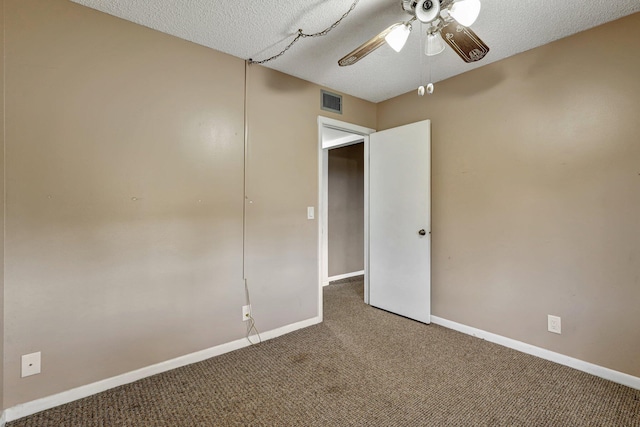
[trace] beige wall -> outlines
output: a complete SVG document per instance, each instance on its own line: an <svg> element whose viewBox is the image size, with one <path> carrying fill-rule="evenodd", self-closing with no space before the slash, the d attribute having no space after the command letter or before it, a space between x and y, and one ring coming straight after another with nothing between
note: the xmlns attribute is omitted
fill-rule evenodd
<svg viewBox="0 0 640 427"><path fill-rule="evenodd" d="M267 330L316 316L318 311L318 220L307 220L307 206L318 208L318 114L368 127L375 127L376 105L348 96L343 96L343 116L320 110L320 86L262 67L248 66L247 115L249 141L247 159L247 222L246 275L250 289L253 312L261 330Z"/></svg>
<svg viewBox="0 0 640 427"><path fill-rule="evenodd" d="M328 150L328 273L329 277L360 271L364 269L364 143Z"/></svg>
<svg viewBox="0 0 640 427"><path fill-rule="evenodd" d="M245 298L242 287L243 133L243 61L125 22L63 0L43 1L8 0L7 5L6 50L7 80L6 103L6 290L5 403L8 407L243 337L244 326L238 314ZM20 355L42 351L42 374L20 379Z"/></svg>
<svg viewBox="0 0 640 427"><path fill-rule="evenodd" d="M4 404L8 407L244 337L245 325L239 316L245 300L243 281L244 137L246 104L248 134L247 189L254 204L247 205L247 271L258 328L265 331L318 316L317 221L306 221L306 206L317 206L317 122L320 87L261 67L250 67L248 74L249 98L245 103L244 61L129 23L64 0L6 0L6 204ZM375 127L376 105L345 96L345 120L365 126ZM20 379L20 355L42 350L42 374Z"/></svg>
<svg viewBox="0 0 640 427"><path fill-rule="evenodd" d="M640 35L640 13L438 83L434 95L419 99L413 91L378 105L378 128L383 129L427 118L432 119L433 205L433 262L432 280L433 314L639 377L640 331L638 304L640 300L640 154L638 114L640 110L640 56L635 53ZM562 316L562 336L546 332L547 313Z"/></svg>

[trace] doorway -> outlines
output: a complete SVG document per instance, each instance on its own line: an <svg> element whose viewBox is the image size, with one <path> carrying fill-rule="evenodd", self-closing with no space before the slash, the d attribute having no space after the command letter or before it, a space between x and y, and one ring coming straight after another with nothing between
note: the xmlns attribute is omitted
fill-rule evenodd
<svg viewBox="0 0 640 427"><path fill-rule="evenodd" d="M319 232L319 315L323 314L322 297L323 286L329 280L328 229L328 162L330 149L363 143L364 152L364 303L426 323L430 323L430 243L431 239L430 216L430 121L426 120L377 132L373 130L323 117L319 117Z"/></svg>
<svg viewBox="0 0 640 427"><path fill-rule="evenodd" d="M364 275L364 145L362 137L360 137L351 145L336 147L328 149L328 201L327 205L328 215L327 237L328 241L328 279L322 284L327 285L331 282Z"/></svg>
<svg viewBox="0 0 640 427"><path fill-rule="evenodd" d="M376 130L324 117L318 117L319 163L319 255L319 315L323 314L322 299L322 292L324 285L328 284L331 276L335 281L337 275L329 276L329 154L329 150L360 144L362 148L363 158L363 212L362 247L364 262L363 268L365 280L364 299L368 304L368 295L367 266L368 259L367 238L368 222L367 203L368 161L367 163L369 135Z"/></svg>

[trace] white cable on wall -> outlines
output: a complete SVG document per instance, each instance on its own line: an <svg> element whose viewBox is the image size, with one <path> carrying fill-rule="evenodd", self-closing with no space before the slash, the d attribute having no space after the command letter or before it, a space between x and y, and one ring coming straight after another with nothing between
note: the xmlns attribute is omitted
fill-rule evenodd
<svg viewBox="0 0 640 427"><path fill-rule="evenodd" d="M261 338L254 319L252 315L252 308L248 283L246 276L246 249L247 245L246 241L247 231L247 203L248 199L247 194L248 147L248 107L248 77L247 79L249 61L245 61L244 84L244 153L243 186L243 227L242 260L242 275L244 283L245 295L245 305L249 306L248 320L242 319L247 322L246 337L247 341L253 345L261 342ZM257 334L258 342L253 342L250 337L252 330Z"/></svg>

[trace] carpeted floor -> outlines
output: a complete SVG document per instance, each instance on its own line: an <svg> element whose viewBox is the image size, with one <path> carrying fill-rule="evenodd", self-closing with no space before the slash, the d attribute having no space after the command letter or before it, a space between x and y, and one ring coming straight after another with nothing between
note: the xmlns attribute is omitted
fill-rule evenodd
<svg viewBox="0 0 640 427"><path fill-rule="evenodd" d="M112 426L640 426L640 392L587 374L434 325L425 325L364 305L362 280L351 280L325 287L325 322L254 346L155 376L9 423L7 427Z"/></svg>

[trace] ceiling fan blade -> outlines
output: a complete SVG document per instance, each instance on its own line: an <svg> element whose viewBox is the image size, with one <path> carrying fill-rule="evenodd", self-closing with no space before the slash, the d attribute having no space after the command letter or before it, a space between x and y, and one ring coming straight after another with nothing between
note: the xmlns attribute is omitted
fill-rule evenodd
<svg viewBox="0 0 640 427"><path fill-rule="evenodd" d="M442 28L441 33L442 37L449 46L467 63L478 61L485 57L489 51L489 47L469 28L461 25L455 22L451 22Z"/></svg>
<svg viewBox="0 0 640 427"><path fill-rule="evenodd" d="M396 23L387 28L371 39L367 41L351 52L339 60L338 63L341 66L347 66L352 65L372 52L377 49L385 43L385 38L391 31L394 27L403 23Z"/></svg>

